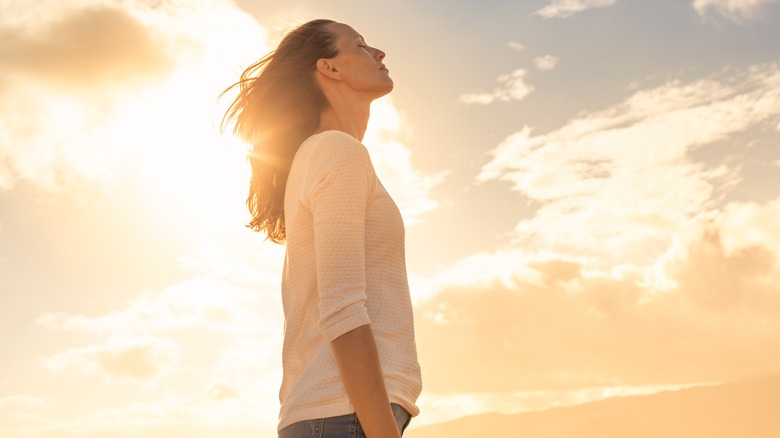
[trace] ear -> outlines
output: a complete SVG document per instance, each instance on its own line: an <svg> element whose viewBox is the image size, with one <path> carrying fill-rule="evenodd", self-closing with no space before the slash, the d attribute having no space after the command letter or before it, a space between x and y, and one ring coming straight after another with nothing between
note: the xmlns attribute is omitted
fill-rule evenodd
<svg viewBox="0 0 780 438"><path fill-rule="evenodd" d="M333 80L340 80L341 76L339 70L334 66L330 60L323 58L319 58L316 63L316 68L318 72Z"/></svg>

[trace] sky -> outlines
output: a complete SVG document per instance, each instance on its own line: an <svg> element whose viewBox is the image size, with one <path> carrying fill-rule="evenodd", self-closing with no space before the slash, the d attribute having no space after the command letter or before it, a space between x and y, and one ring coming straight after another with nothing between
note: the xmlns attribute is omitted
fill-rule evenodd
<svg viewBox="0 0 780 438"><path fill-rule="evenodd" d="M275 436L281 368L282 311L279 290L284 248L244 228L248 171L244 144L217 129L227 101L216 98L247 66L273 48L287 29L316 17L350 23L371 45L383 49L396 89L374 104L365 142L379 176L400 207L406 223L407 260L424 388L412 428L485 412L516 413L619 396L780 374L780 26L780 3L776 0L671 0L399 1L388 3L261 0L1 0L0 5L0 347L0 437L93 437L143 434L148 437Z"/></svg>

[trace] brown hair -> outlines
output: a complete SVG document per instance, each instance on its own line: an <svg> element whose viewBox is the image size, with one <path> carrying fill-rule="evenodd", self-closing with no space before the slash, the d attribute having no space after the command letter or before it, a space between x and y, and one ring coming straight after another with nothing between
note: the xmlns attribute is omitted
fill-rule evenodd
<svg viewBox="0 0 780 438"><path fill-rule="evenodd" d="M220 97L234 88L238 88L238 94L226 111L220 128L224 131L229 124L233 123L233 133L249 143L250 149L251 178L249 192L246 202L253 219L246 226L255 231L263 231L272 242L285 243L284 192L293 157L304 140L314 133L318 126L320 114L329 104L315 80L315 64L319 58L332 58L338 54L335 42L336 36L324 28L333 20L318 19L310 21L294 29L284 37L277 48L247 68L241 75L240 80L223 91Z"/></svg>

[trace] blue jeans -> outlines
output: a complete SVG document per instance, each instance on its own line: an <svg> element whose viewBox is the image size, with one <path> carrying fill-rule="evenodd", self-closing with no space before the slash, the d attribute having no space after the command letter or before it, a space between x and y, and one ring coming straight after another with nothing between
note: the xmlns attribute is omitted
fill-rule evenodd
<svg viewBox="0 0 780 438"><path fill-rule="evenodd" d="M280 438L365 438L366 436L357 418L356 413L339 416L296 422L282 429L277 436ZM399 430L402 434L410 422L411 416L405 409L395 403L391 403L391 408Z"/></svg>

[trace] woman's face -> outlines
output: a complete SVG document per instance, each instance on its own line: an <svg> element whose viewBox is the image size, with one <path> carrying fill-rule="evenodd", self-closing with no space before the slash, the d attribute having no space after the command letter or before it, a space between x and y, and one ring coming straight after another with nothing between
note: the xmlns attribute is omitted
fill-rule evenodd
<svg viewBox="0 0 780 438"><path fill-rule="evenodd" d="M340 73L342 82L349 87L357 91L362 91L372 94L374 98L383 96L391 91L393 87L393 82L389 75L389 71L382 62L385 57L385 52L368 45L362 36L349 26L341 23L331 23L327 25L327 29L336 36L336 44L339 54L329 60L332 66Z"/></svg>

